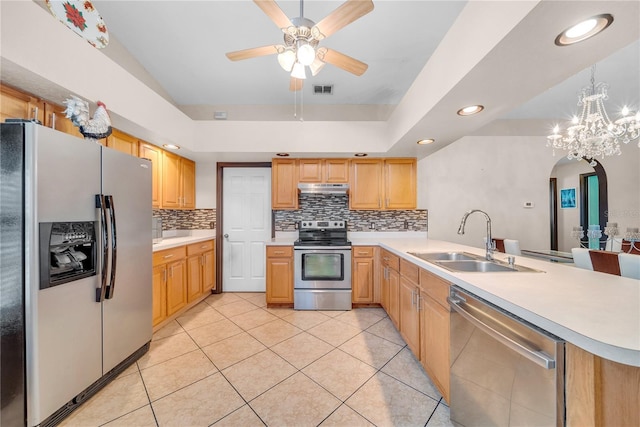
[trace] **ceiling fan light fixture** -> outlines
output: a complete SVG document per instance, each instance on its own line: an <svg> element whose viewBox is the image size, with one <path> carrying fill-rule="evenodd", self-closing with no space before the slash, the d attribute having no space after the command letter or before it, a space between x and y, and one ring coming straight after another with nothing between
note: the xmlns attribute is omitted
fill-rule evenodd
<svg viewBox="0 0 640 427"><path fill-rule="evenodd" d="M315 76L320 72L325 65L326 64L322 61L316 56L316 57L313 62L309 65L312 75Z"/></svg>
<svg viewBox="0 0 640 427"><path fill-rule="evenodd" d="M297 58L298 62L305 66L308 66L312 64L316 58L316 53L314 48L310 44L304 43L300 43L297 50Z"/></svg>
<svg viewBox="0 0 640 427"><path fill-rule="evenodd" d="M283 69L288 72L291 72L294 64L296 60L296 54L292 50L288 49L278 54L278 62Z"/></svg>
<svg viewBox="0 0 640 427"><path fill-rule="evenodd" d="M299 62L296 62L293 66L293 68L291 72L291 77L293 77L299 79L306 79L306 75L305 66Z"/></svg>

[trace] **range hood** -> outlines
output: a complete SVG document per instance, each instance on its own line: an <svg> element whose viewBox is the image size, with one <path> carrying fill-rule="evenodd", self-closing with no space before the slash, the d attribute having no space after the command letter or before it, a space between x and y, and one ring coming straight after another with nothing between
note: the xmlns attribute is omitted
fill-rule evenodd
<svg viewBox="0 0 640 427"><path fill-rule="evenodd" d="M343 183L299 183L298 186L299 192L303 194L347 194L349 188L349 184Z"/></svg>

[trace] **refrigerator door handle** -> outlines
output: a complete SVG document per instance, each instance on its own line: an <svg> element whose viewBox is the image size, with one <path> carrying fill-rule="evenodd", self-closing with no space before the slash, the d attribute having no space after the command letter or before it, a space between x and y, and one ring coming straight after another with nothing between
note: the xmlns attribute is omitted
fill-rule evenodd
<svg viewBox="0 0 640 427"><path fill-rule="evenodd" d="M115 286L117 254L117 240L116 217L115 208L112 194L106 196L107 208L110 214L111 230L111 267L110 282L106 290L106 299L112 299L114 295L115 291Z"/></svg>
<svg viewBox="0 0 640 427"><path fill-rule="evenodd" d="M101 287L96 289L96 302L102 302L105 298L107 278L108 247L108 235L106 213L106 200L104 195L99 194L95 196L96 209L100 209L100 215L102 235L102 254L103 258L102 262Z"/></svg>

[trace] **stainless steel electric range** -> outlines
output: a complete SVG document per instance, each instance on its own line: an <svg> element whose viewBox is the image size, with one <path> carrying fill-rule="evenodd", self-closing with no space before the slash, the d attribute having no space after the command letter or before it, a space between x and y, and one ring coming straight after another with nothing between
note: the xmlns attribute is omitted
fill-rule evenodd
<svg viewBox="0 0 640 427"><path fill-rule="evenodd" d="M342 220L330 220L325 221L302 221L298 223L299 237L294 243L294 309L301 310L350 310L352 294L351 275L351 243L347 238L347 222Z"/></svg>

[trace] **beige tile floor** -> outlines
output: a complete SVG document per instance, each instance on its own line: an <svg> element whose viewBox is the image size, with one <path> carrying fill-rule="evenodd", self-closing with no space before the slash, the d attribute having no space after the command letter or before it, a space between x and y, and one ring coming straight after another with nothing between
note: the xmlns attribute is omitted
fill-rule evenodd
<svg viewBox="0 0 640 427"><path fill-rule="evenodd" d="M225 293L211 296L154 334L149 352L65 420L62 427L83 426L242 426L450 426L449 409L382 309L365 308L348 311L296 311L284 308L267 309L264 293Z"/></svg>

